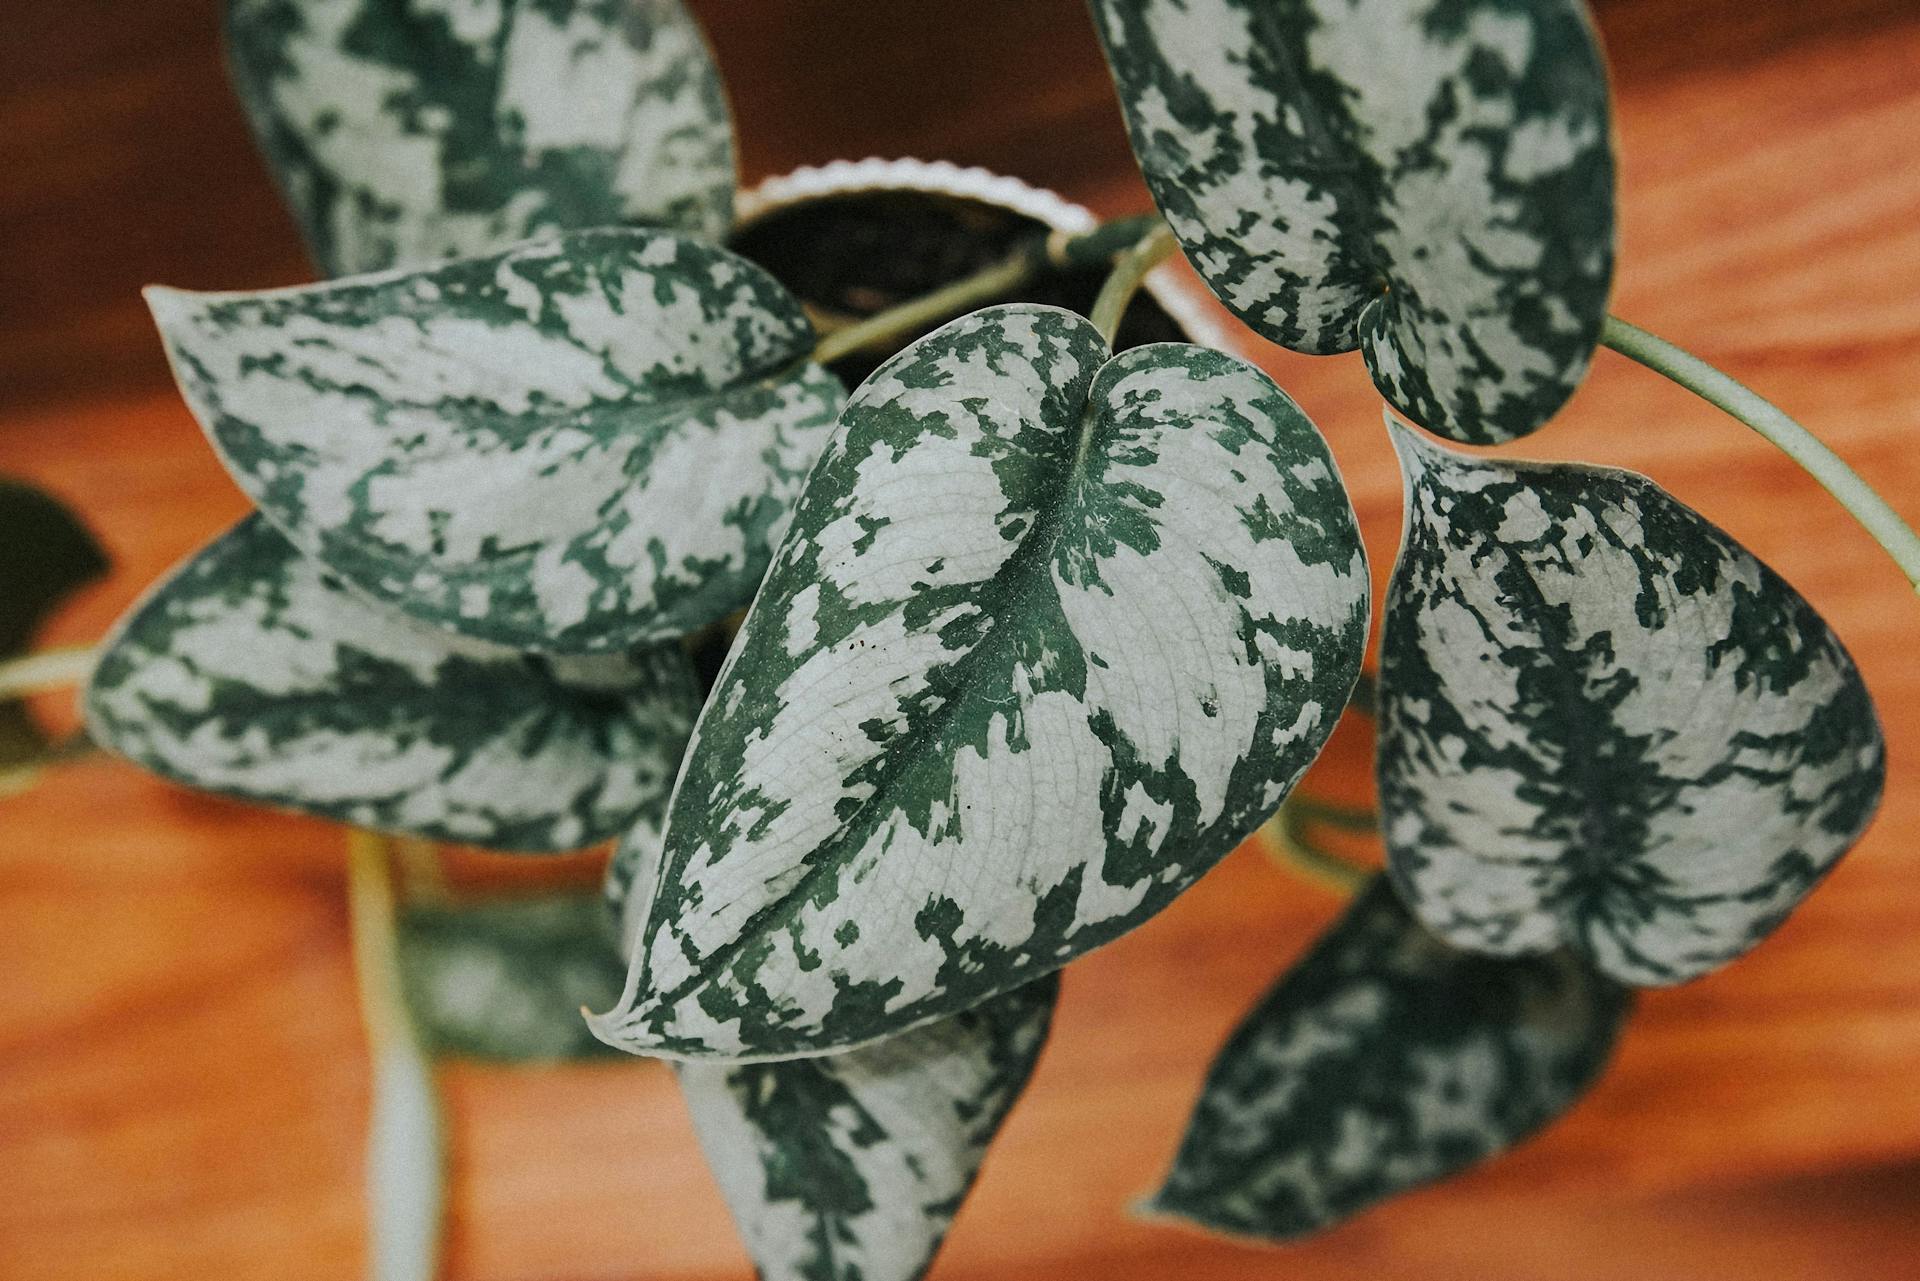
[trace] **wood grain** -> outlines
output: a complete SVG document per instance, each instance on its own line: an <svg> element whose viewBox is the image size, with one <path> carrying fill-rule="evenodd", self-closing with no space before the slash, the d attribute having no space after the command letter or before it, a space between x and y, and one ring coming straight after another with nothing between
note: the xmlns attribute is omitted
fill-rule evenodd
<svg viewBox="0 0 1920 1281"><path fill-rule="evenodd" d="M1758 551L1813 598L1854 650L1883 709L1892 759L1887 805L1867 840L1773 941L1722 975L1647 998L1612 1074L1568 1120L1506 1159L1287 1251L1262 1252L1126 1217L1168 1158L1205 1061L1238 1014L1337 908L1243 851L1148 927L1072 967L1057 1034L934 1278L1459 1278L1875 1281L1913 1276L1920 1189L1920 680L1911 645L1920 609L1895 572L1807 479L1761 442L1647 373L1606 355L1561 421L1514 452L1590 458L1644 469ZM360 1272L359 1162L367 1083L348 967L338 834L325 826L199 797L106 762L75 768L0 810L0 1276L14 1279L337 1278ZM1734 0L1624 0L1599 12L1616 66L1624 192L1619 312L1704 354L1786 405L1834 444L1912 521L1920 515L1920 15L1907 0L1766 5ZM44 482L89 512L118 561L114 578L60 618L48 642L91 639L146 583L245 509L172 393L133 289L149 280L238 288L303 279L307 269L219 78L211 0L151 5L25 5L0 56L0 471ZM824 0L707 1L700 8L732 82L750 176L846 154L940 154L1046 182L1111 214L1144 207L1086 25L1074 0L977 0L956 32L940 32L927 7ZM666 1071L641 1061L558 1071L448 1069L457 1174L450 1273L456 1278L735 1278L748 1274ZM1310 360L1259 347L1258 356L1330 433L1384 581L1399 526L1398 481L1357 359ZM1331 795L1364 796L1367 743L1343 731L1311 785ZM458 869L470 881L529 874L528 865L474 855Z"/></svg>

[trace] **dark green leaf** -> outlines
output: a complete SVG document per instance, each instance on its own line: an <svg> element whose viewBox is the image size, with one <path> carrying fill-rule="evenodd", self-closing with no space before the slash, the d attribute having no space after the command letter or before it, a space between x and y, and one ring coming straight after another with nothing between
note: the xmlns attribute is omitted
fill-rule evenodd
<svg viewBox="0 0 1920 1281"><path fill-rule="evenodd" d="M71 594L106 575L108 558L86 525L54 497L26 484L0 477L0 662L29 652L42 625ZM28 769L61 753L61 747L51 742L21 701L0 699L0 771Z"/></svg>
<svg viewBox="0 0 1920 1281"><path fill-rule="evenodd" d="M1279 1240L1313 1232L1410 1188L1448 1176L1511 1146L1565 1112L1598 1077L1632 1006L1631 992L1601 976L1569 950L1517 960L1473 956L1446 945L1413 920L1383 877L1377 879L1312 951L1244 1019L1213 1064L1175 1164L1152 1207L1225 1232Z"/></svg>

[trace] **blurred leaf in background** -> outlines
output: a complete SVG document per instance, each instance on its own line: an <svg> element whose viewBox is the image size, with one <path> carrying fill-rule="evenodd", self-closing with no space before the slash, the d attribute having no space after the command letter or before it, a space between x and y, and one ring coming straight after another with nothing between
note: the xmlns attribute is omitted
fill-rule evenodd
<svg viewBox="0 0 1920 1281"><path fill-rule="evenodd" d="M109 561L97 540L80 518L56 499L37 488L15 480L0 478L0 664L29 652L38 630L62 603L81 588L105 576ZM22 698L0 698L0 795L24 785L39 766L80 749L80 742L55 742L35 720Z"/></svg>
<svg viewBox="0 0 1920 1281"><path fill-rule="evenodd" d="M408 1006L425 1045L433 1055L520 1062L627 1056L592 1037L580 1009L610 1009L620 997L625 977L611 916L599 893L566 892L535 897L460 904L414 904L403 909L398 922L400 965Z"/></svg>

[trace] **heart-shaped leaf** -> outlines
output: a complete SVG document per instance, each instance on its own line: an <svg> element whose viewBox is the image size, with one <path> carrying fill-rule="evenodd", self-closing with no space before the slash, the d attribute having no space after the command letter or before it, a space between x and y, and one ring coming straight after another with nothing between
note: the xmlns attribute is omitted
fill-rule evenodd
<svg viewBox="0 0 1920 1281"><path fill-rule="evenodd" d="M731 127L721 86L700 32L677 0L302 0L228 0L227 31L232 73L255 133L325 274L342 275L483 253L540 233L632 223L672 226L718 240L730 223L735 176Z"/></svg>
<svg viewBox="0 0 1920 1281"><path fill-rule="evenodd" d="M1511 439L1541 426L1583 378L1604 321L1614 256L1613 173L1606 72L1580 0L1092 0L1137 156L1151 190L1200 274L1231 309L1264 336L1296 350L1320 354L1362 347L1376 384L1394 407L1437 432L1471 443Z"/></svg>
<svg viewBox="0 0 1920 1281"><path fill-rule="evenodd" d="M925 1273L979 1170L988 1146L1030 1077L1044 1043L1058 991L1058 976L1049 976L956 1015L847 1053L762 1064L681 1063L678 1072L700 1142L763 1281L914 1281Z"/></svg>
<svg viewBox="0 0 1920 1281"><path fill-rule="evenodd" d="M674 774L701 695L678 645L591 659L539 659L433 631L349 594L256 515L178 569L129 613L106 643L86 699L88 726L98 741L151 770L189 785L373 828L509 849L562 850L597 842L657 808Z"/></svg>
<svg viewBox="0 0 1920 1281"><path fill-rule="evenodd" d="M596 1023L610 1041L669 1057L775 1058L849 1048L967 1008L1040 977L1156 913L1272 812L1333 728L1358 671L1367 622L1365 558L1345 491L1319 432L1261 372L1220 352L1179 344L1146 345L1115 357L1085 318L1024 303L973 313L905 349L860 386L798 504L794 523L704 712L669 812L663 875L621 1007Z"/></svg>
<svg viewBox="0 0 1920 1281"><path fill-rule="evenodd" d="M105 554L84 522L56 499L33 486L0 477L0 662L27 653L43 623L71 594L104 576L109 566ZM0 699L0 788L61 753L60 746L50 741L22 701Z"/></svg>
<svg viewBox="0 0 1920 1281"><path fill-rule="evenodd" d="M396 925L401 975L410 1014L427 1047L436 1054L515 1062L576 1059L616 1053L592 1036L579 1011L604 1006L620 994L625 968L604 902L598 894L558 893L535 897L464 904L415 904L402 909Z"/></svg>
<svg viewBox="0 0 1920 1281"><path fill-rule="evenodd" d="M763 270L719 248L660 231L589 232L428 269L248 295L148 291L184 394L238 481L289 539L362 591L436 626L527 652L603 653L688 634L746 604L759 581L800 484L846 396L836 378L807 360L814 334L798 303Z"/></svg>
<svg viewBox="0 0 1920 1281"><path fill-rule="evenodd" d="M1632 1006L1632 992L1606 979L1569 950L1516 960L1473 956L1448 946L1418 925L1380 877L1316 946L1244 1019L1214 1062L1174 1166L1152 1207L1224 1232L1285 1239L1321 1229L1397 1193L1448 1176L1513 1145L1564 1113L1599 1076Z"/></svg>
<svg viewBox="0 0 1920 1281"><path fill-rule="evenodd" d="M1642 477L1608 469L1465 457L1394 428L1406 481L1406 528L1386 605L1380 695L1379 782L1391 871L1417 915L1458 947L1508 956L1571 944L1619 980L1646 986L1692 979L1740 956L1770 932L1858 837L1878 803L1885 771L1881 734L1867 690L1841 643L1803 598L1738 544Z"/></svg>

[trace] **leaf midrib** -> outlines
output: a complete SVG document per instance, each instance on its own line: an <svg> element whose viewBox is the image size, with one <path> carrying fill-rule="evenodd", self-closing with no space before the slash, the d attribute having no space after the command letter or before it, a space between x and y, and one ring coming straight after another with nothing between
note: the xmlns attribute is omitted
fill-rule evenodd
<svg viewBox="0 0 1920 1281"><path fill-rule="evenodd" d="M760 935L793 918L812 887L826 873L844 865L840 856L857 834L862 841L870 837L886 814L897 811L880 806L893 784L914 762L910 760L946 729L975 685L971 674L985 662L981 655L1004 650L1013 631L996 612L987 636L944 670L963 673L958 693L889 744L881 753L886 763L878 773L873 791L844 821L829 842L815 847L816 860L785 893L750 916L732 938L704 958L693 976L654 1000L656 1008L673 1007L707 984ZM1086 467L1098 419L1092 393L1111 358L1090 376L1070 462L1063 462L1059 501L1040 511L1021 544L990 580L1000 601L1021 596L1019 586L1052 566L1067 507L1080 497L1089 478ZM657 927L647 941L646 951L651 953Z"/></svg>
<svg viewBox="0 0 1920 1281"><path fill-rule="evenodd" d="M599 413L604 405L618 418L620 430L609 433L590 432L594 447L615 447L618 438L648 432L644 445L649 465L662 446L679 432L689 418L713 408L725 406L737 396L800 378L810 362L805 356L761 374L745 377L728 386L677 400L640 398L596 403L589 412ZM465 561L447 561L406 551L374 535L351 533L352 524L321 531L329 540L340 539L358 554L380 562L402 560L412 566L423 566L450 577L471 573L490 578L537 553L542 543L528 543L497 550L489 555ZM571 424L581 416L579 410L563 413L526 415L537 432ZM351 488L361 492L374 476L382 474L376 471L363 474ZM625 487L614 496L616 502L628 492ZM516 453L523 445L509 447Z"/></svg>
<svg viewBox="0 0 1920 1281"><path fill-rule="evenodd" d="M1578 930L1578 913L1568 891L1578 883L1607 876L1615 866L1632 858L1631 852L1608 856L1598 849L1581 849L1578 837L1595 826L1610 832L1617 827L1612 807L1587 799L1604 793L1606 770L1599 765L1598 737L1587 729L1585 715L1565 715L1568 710L1584 712L1591 704L1580 692L1587 675L1581 666L1571 660L1565 647L1546 644L1543 632L1536 626L1528 630L1541 642L1535 646L1552 675L1553 708L1557 711L1570 779L1555 779L1557 790L1576 796L1575 841L1572 849L1573 867L1557 861L1553 868L1555 882L1552 899L1541 905L1561 921L1565 930ZM1530 561L1522 553L1501 544L1502 555L1516 568L1518 583L1529 596L1530 618L1548 617L1556 608L1535 579Z"/></svg>

